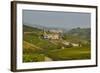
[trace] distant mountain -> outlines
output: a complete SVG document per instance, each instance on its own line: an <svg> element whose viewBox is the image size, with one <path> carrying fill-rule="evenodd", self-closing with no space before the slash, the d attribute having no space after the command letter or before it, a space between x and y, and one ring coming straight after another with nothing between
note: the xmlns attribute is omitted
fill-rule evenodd
<svg viewBox="0 0 100 73"><path fill-rule="evenodd" d="M61 30L65 32L66 32L72 28L65 27L55 26L57 27L50 25L44 25L46 24L43 25L39 24L41 25L37 24L29 24L25 23L27 24L22 24L28 26L35 28L42 29L51 30L53 29L57 30Z"/></svg>
<svg viewBox="0 0 100 73"><path fill-rule="evenodd" d="M23 31L26 32L38 31L41 31L41 29L29 26L25 25L23 25Z"/></svg>

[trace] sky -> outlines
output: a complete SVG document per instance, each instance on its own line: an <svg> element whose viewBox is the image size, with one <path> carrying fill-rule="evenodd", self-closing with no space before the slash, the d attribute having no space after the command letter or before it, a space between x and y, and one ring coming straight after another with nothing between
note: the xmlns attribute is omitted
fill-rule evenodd
<svg viewBox="0 0 100 73"><path fill-rule="evenodd" d="M62 12L56 11L58 12L54 11L48 11L34 10L23 10L23 24L25 25L34 26L32 27L37 26L43 27L54 28L60 28L67 29L79 27L84 28L89 28L91 23L91 14L89 13L84 13L80 12L82 13L76 12Z"/></svg>

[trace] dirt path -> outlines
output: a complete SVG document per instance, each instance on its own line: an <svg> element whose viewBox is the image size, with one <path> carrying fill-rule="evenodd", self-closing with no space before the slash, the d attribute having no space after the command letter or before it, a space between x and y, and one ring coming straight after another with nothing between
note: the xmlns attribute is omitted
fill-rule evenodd
<svg viewBox="0 0 100 73"><path fill-rule="evenodd" d="M52 61L52 59L46 56L45 57L45 61Z"/></svg>

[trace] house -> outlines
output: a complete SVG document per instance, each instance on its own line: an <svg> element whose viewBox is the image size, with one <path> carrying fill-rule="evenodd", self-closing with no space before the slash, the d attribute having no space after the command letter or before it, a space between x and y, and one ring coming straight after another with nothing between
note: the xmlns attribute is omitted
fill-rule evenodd
<svg viewBox="0 0 100 73"><path fill-rule="evenodd" d="M65 41L63 41L63 44L67 46L71 44L72 46L76 47L80 46L81 48L81 44L77 43L73 43Z"/></svg>
<svg viewBox="0 0 100 73"><path fill-rule="evenodd" d="M59 39L59 35L57 34L45 34L43 35L44 39Z"/></svg>
<svg viewBox="0 0 100 73"><path fill-rule="evenodd" d="M65 45L69 45L71 43L66 41L65 41L61 42Z"/></svg>
<svg viewBox="0 0 100 73"><path fill-rule="evenodd" d="M79 45L80 44L72 43L71 42L72 46L78 47Z"/></svg>
<svg viewBox="0 0 100 73"><path fill-rule="evenodd" d="M45 39L49 39L56 40L61 38L61 34L60 36L61 32L62 31L53 30L49 30L48 32L44 30L43 33L43 38Z"/></svg>

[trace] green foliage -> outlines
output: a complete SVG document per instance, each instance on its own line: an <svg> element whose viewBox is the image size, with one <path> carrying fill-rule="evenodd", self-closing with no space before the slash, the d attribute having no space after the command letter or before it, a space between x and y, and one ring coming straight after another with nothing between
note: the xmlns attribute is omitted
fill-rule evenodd
<svg viewBox="0 0 100 73"><path fill-rule="evenodd" d="M79 27L72 29L70 31L69 30L67 34L75 37L75 36L81 39L87 40L90 39L91 31L91 29L89 28L82 28Z"/></svg>
<svg viewBox="0 0 100 73"><path fill-rule="evenodd" d="M53 49L57 48L57 46L53 44L48 40L42 39L44 38L38 38L40 37L35 34L30 34L32 35L29 34L24 36L24 40L30 43L35 45L44 49Z"/></svg>
<svg viewBox="0 0 100 73"><path fill-rule="evenodd" d="M45 60L45 56L42 54L24 54L23 57L24 60L22 61L27 62L33 62L44 61Z"/></svg>

